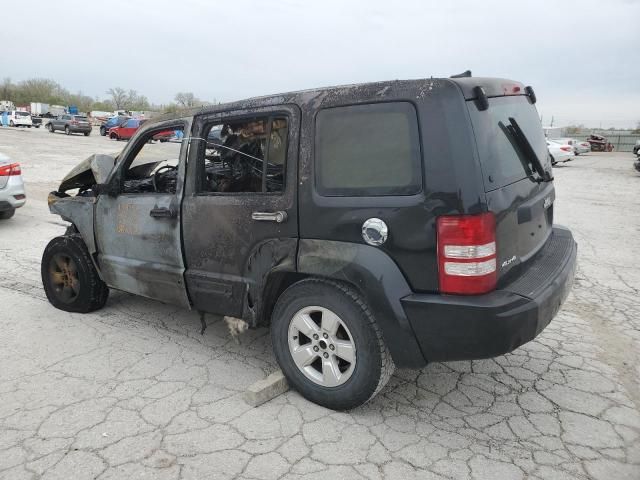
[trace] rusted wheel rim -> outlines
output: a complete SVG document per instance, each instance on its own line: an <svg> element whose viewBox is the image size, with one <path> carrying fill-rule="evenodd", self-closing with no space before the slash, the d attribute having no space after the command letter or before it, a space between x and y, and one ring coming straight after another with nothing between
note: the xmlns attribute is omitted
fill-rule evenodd
<svg viewBox="0 0 640 480"><path fill-rule="evenodd" d="M78 296L80 289L77 266L74 260L67 255L59 253L54 255L51 259L49 265L49 276L51 284L59 300L65 303L72 303Z"/></svg>

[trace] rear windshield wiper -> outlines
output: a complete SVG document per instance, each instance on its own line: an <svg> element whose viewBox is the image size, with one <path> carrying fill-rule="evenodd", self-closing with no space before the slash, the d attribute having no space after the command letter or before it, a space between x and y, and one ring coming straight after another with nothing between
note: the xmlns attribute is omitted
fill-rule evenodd
<svg viewBox="0 0 640 480"><path fill-rule="evenodd" d="M505 125L500 122L500 126L503 130L515 143L519 150L533 167L533 170L538 174L539 178L534 180L541 182L549 182L553 180L553 177L550 172L545 169L526 136L514 117L509 117L509 124Z"/></svg>

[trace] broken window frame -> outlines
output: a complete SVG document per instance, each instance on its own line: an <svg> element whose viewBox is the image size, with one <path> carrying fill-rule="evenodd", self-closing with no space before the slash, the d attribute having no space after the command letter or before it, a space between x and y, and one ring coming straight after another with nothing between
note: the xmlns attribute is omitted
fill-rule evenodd
<svg viewBox="0 0 640 480"><path fill-rule="evenodd" d="M283 196L288 188L287 176L288 170L287 165L289 161L289 151L292 119L290 114L285 111L277 110L266 112L256 112L244 115L221 118L209 119L203 123L201 146L198 151L196 164L195 195L202 196L235 196L258 195ZM264 148L264 154L261 183L261 191L233 192L213 192L205 190L203 181L205 177L204 171L206 162L207 138L212 128L226 124L256 121L266 120L266 142ZM282 189L278 191L266 191L267 173L271 140L271 134L273 122L278 119L284 119L287 123L287 133L283 147L285 155L282 167Z"/></svg>
<svg viewBox="0 0 640 480"><path fill-rule="evenodd" d="M118 162L114 169L115 172L114 177L107 180L112 186L114 181L117 185L118 195L148 195L157 194L178 195L183 189L181 184L184 180L184 174L179 171L184 170L184 165L188 156L188 143L186 135L189 127L189 123L182 120L177 121L175 120L171 122L155 125L143 133L140 137L136 137L138 132L132 138L129 143L118 156ZM178 168L178 175L176 187L176 193L142 192L131 192L125 191L125 183L128 169L135 160L147 143L151 137L159 133L171 129L181 129L185 134L180 145L177 168ZM144 124L139 127L141 129L146 128Z"/></svg>

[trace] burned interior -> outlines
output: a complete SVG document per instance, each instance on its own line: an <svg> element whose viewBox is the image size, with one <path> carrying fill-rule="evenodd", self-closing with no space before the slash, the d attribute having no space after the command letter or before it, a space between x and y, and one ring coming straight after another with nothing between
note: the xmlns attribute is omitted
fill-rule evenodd
<svg viewBox="0 0 640 480"><path fill-rule="evenodd" d="M266 116L225 123L212 124L207 130L203 159L198 163L200 191L205 193L274 192L282 192L284 184L284 168L286 155L288 128L287 118Z"/></svg>
<svg viewBox="0 0 640 480"><path fill-rule="evenodd" d="M176 193L176 187L180 152L184 135L183 127L178 126L167 129L154 130L146 134L145 138L137 146L133 153L133 159L125 171L122 189L123 193Z"/></svg>
<svg viewBox="0 0 640 480"><path fill-rule="evenodd" d="M201 141L204 146L198 149L198 190L202 193L283 192L289 124L286 117L270 115L254 117L220 123L213 123L207 126L205 138L191 138L192 141ZM186 137L182 126L149 131L138 144L131 155L132 160L123 172L122 193L176 193L176 188L181 146ZM95 166L90 158L71 172L63 181L56 195L65 196L69 190L78 189L76 195L83 196L95 196Z"/></svg>

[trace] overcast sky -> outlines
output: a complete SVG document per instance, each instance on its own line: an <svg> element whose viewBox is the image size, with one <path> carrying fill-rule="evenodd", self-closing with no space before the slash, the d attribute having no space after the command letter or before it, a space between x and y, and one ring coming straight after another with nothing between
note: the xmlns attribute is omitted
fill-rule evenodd
<svg viewBox="0 0 640 480"><path fill-rule="evenodd" d="M169 103L177 91L192 91L201 99L221 101L321 86L382 80L448 76L471 68L474 76L499 76L519 80L534 87L545 126L554 118L554 125L580 123L597 127L631 127L640 121L640 0L492 1L312 0L200 0L16 1L2 0L2 28L0 32L0 76L17 81L34 77L52 78L69 90L103 98L108 87L135 89L156 103Z"/></svg>

